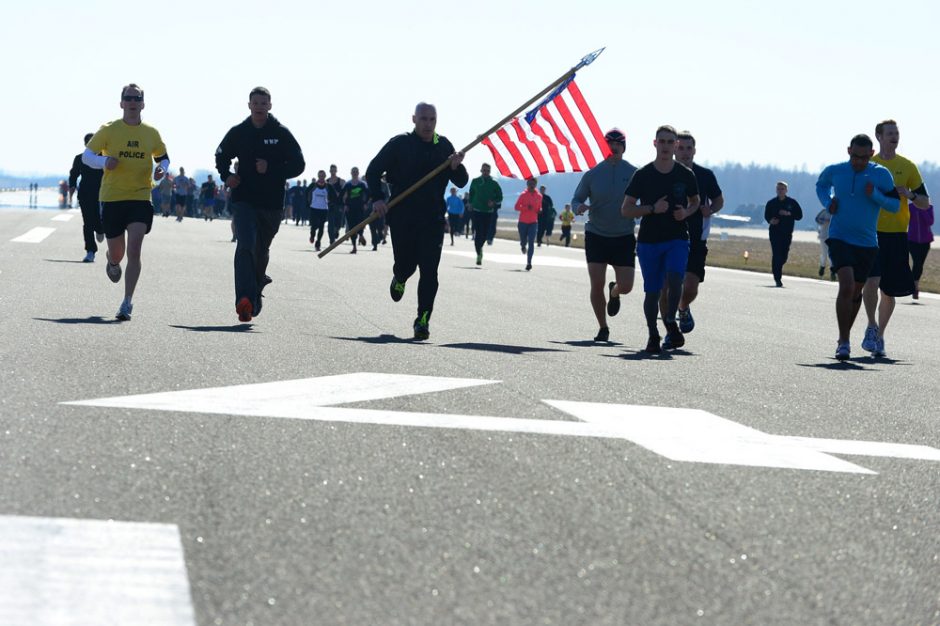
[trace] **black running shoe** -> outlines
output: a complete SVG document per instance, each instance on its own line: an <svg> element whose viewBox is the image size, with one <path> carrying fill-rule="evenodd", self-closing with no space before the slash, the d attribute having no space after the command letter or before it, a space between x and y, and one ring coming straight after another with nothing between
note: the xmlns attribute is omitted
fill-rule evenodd
<svg viewBox="0 0 940 626"><path fill-rule="evenodd" d="M615 297L611 296L613 288L617 284L614 282L610 282L608 286L608 294L609 296L607 304L607 315L611 317L615 316L619 313L620 307L620 300L619 296Z"/></svg>
<svg viewBox="0 0 940 626"><path fill-rule="evenodd" d="M679 329L677 324L673 323L671 324L667 324L667 334L662 344L662 349L669 350L680 348L685 344L684 336Z"/></svg>
<svg viewBox="0 0 940 626"><path fill-rule="evenodd" d="M396 277L393 276L390 284L389 291L391 297L393 301L397 302L401 300L404 294L405 290L405 282L399 282Z"/></svg>
<svg viewBox="0 0 940 626"><path fill-rule="evenodd" d="M423 341L429 339L430 334L429 331L429 325L428 320L429 316L429 312L425 310L420 317L416 318L413 328L414 332L414 339Z"/></svg>
<svg viewBox="0 0 940 626"><path fill-rule="evenodd" d="M595 342L609 342L609 336L610 332L609 327L601 327L598 332L594 339Z"/></svg>
<svg viewBox="0 0 940 626"><path fill-rule="evenodd" d="M644 350L645 352L653 354L657 354L661 352L661 348L660 343L661 339L659 335L651 335L648 340L648 342Z"/></svg>

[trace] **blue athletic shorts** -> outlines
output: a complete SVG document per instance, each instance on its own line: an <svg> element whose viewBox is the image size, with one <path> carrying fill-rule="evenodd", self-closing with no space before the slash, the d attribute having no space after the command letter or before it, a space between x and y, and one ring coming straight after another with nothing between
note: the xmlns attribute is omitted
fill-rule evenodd
<svg viewBox="0 0 940 626"><path fill-rule="evenodd" d="M636 251L644 282L644 292L648 293L661 291L664 285L666 273L672 272L684 275L686 271L690 247L689 240L676 239L671 241L655 243L646 243L638 242Z"/></svg>

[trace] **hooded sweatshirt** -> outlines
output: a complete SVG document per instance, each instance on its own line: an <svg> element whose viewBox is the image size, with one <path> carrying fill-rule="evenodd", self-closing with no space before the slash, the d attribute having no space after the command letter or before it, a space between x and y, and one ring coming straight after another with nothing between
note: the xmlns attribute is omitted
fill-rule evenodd
<svg viewBox="0 0 940 626"><path fill-rule="evenodd" d="M237 173L241 182L231 193L231 202L246 202L258 209L279 210L283 207L285 180L298 176L304 171L305 163L301 148L289 130L273 116L269 115L266 124L258 129L252 124L250 116L229 130L218 147L215 155L217 172L224 182L234 173L230 169L233 158L239 161ZM263 159L268 162L266 174L258 174L256 167L256 159Z"/></svg>

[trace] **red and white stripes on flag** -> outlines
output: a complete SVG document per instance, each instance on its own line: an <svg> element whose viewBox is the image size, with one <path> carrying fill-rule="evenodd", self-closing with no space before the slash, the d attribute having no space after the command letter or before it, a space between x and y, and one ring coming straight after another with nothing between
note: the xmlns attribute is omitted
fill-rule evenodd
<svg viewBox="0 0 940 626"><path fill-rule="evenodd" d="M509 177L524 179L552 172L580 172L589 169L608 156L610 151L594 116L572 76L558 87L534 109L522 117L517 117L481 142L488 147L500 174Z"/></svg>

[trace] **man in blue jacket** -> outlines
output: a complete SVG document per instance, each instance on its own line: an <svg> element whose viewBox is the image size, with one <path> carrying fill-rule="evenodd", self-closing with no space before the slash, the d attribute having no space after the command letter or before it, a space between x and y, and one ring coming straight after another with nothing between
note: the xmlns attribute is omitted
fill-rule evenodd
<svg viewBox="0 0 940 626"><path fill-rule="evenodd" d="M215 156L217 170L223 183L231 189L232 212L237 241L234 262L236 302L236 312L241 322L248 322L260 313L270 246L283 218L283 197L286 180L298 176L304 171L305 161L300 147L290 131L269 113L271 106L271 94L265 87L256 87L250 91L248 107L251 113L247 119L229 130L218 147ZM234 173L230 170L233 159L238 159L238 172Z"/></svg>
<svg viewBox="0 0 940 626"><path fill-rule="evenodd" d="M392 301L400 301L404 293L406 282L416 271L420 273L418 287L418 315L413 326L415 340L429 339L429 320L438 288L438 271L444 238L445 208L444 191L450 182L460 188L468 184L469 176L462 162L464 154L456 152L450 141L436 133L436 108L423 102L417 105L413 117L414 131L396 136L388 141L370 163L365 174L374 213L381 217L388 211L382 189L381 178L384 173L391 190L390 202L444 162L450 162L448 166L389 211L387 222L391 232L394 261L390 293Z"/></svg>
<svg viewBox="0 0 940 626"><path fill-rule="evenodd" d="M835 358L843 362L850 357L849 335L862 301L862 291L878 251L877 224L881 208L893 214L900 210L900 202L891 173L886 167L869 162L874 153L872 141L867 135L860 134L853 137L848 148L849 161L829 166L823 170L816 184L817 196L823 206L828 208L831 215L828 243L832 269L836 271L839 283L836 310L839 334Z"/></svg>

